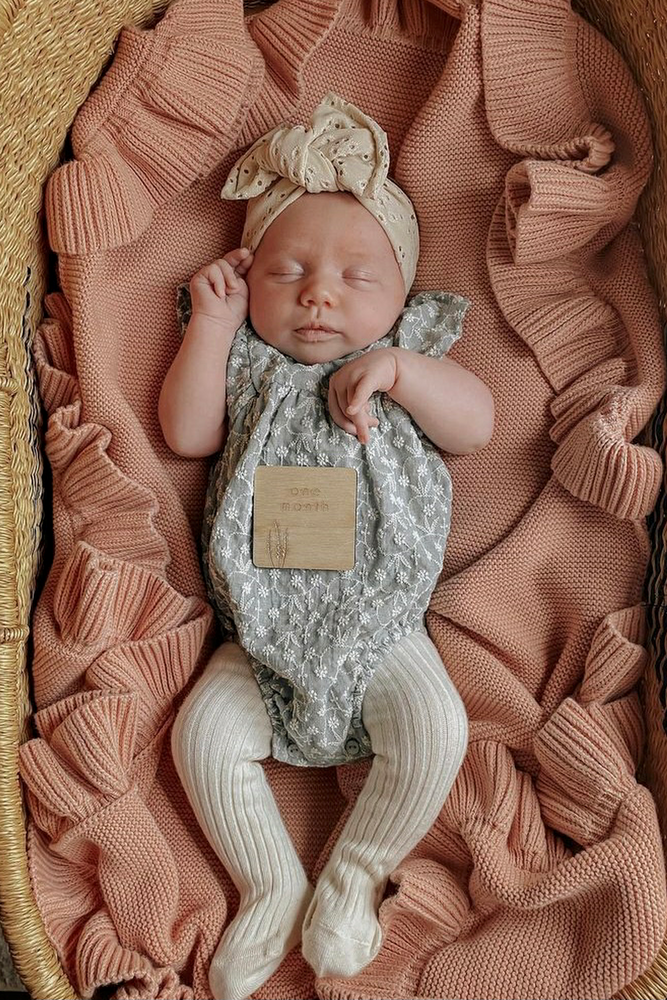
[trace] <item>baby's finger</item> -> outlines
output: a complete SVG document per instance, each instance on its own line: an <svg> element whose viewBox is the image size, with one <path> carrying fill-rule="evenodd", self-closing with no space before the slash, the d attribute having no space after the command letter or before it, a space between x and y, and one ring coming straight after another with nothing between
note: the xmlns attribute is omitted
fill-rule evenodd
<svg viewBox="0 0 667 1000"><path fill-rule="evenodd" d="M228 252L222 259L227 262L235 269L237 269L241 263L245 260L250 253L249 248L241 247Z"/></svg>
<svg viewBox="0 0 667 1000"><path fill-rule="evenodd" d="M191 285L201 284L205 286L213 287L213 289L217 295L224 298L225 292L225 288L224 277L218 263L212 263L199 271L192 279Z"/></svg>
<svg viewBox="0 0 667 1000"><path fill-rule="evenodd" d="M357 430L353 422L347 419L339 406L335 405L336 406L330 406L330 412L334 422L344 430L349 433L356 436Z"/></svg>
<svg viewBox="0 0 667 1000"><path fill-rule="evenodd" d="M225 273L222 267L222 262L219 266L214 266L214 271L213 282L215 290L219 297L224 299L227 293L227 285Z"/></svg>
<svg viewBox="0 0 667 1000"><path fill-rule="evenodd" d="M370 400L364 405L364 411L368 414L369 418L369 426L376 426L379 424L379 420L376 417L372 416L372 410Z"/></svg>
<svg viewBox="0 0 667 1000"><path fill-rule="evenodd" d="M346 412L350 415L360 412L375 390L375 384L373 374L367 371L359 380L353 389L348 388L348 400Z"/></svg>
<svg viewBox="0 0 667 1000"><path fill-rule="evenodd" d="M221 269L225 280L227 291L236 292L240 287L240 283L235 271L231 264L225 260L221 261Z"/></svg>
<svg viewBox="0 0 667 1000"><path fill-rule="evenodd" d="M229 260L230 254L224 258L220 258L211 263L203 272L210 276L210 280L219 296L224 298L225 294L234 292L238 290L238 284L236 272Z"/></svg>
<svg viewBox="0 0 667 1000"><path fill-rule="evenodd" d="M241 276L245 276L250 269L254 260L254 254L248 251L247 255L242 259L235 269L237 273Z"/></svg>
<svg viewBox="0 0 667 1000"><path fill-rule="evenodd" d="M357 431L355 425L345 415L334 383L330 382L328 403L331 416L336 424L349 433L356 435Z"/></svg>
<svg viewBox="0 0 667 1000"><path fill-rule="evenodd" d="M359 441L363 444L367 444L370 440L369 429L369 421L368 414L364 411L356 414L352 418L356 426L356 430Z"/></svg>

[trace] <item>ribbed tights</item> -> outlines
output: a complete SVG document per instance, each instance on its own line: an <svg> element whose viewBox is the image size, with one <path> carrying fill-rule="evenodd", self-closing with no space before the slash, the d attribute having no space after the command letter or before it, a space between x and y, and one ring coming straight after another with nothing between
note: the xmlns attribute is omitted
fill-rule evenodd
<svg viewBox="0 0 667 1000"><path fill-rule="evenodd" d="M427 832L439 814L463 759L467 741L467 721L463 705L433 644L425 633L417 632L400 640L374 673L364 698L363 717L375 754L369 776L313 892L284 824L259 761L270 755L272 728L257 682L242 648L228 641L217 650L179 712L171 735L175 765L201 827L239 890L239 910L224 933L211 962L209 980L215 1000L245 1000L265 982L303 935L302 953L317 975L355 975L376 956L382 941L377 911L389 875Z"/></svg>

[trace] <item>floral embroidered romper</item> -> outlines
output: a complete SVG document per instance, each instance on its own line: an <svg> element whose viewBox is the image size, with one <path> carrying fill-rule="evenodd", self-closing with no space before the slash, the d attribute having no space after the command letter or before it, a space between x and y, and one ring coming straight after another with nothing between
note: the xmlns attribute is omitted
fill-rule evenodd
<svg viewBox="0 0 667 1000"><path fill-rule="evenodd" d="M361 350L337 360L304 366L261 340L248 321L237 331L229 355L227 373L228 438L209 480L202 537L204 570L210 594L225 633L244 648L255 673L273 726L272 753L276 759L303 766L331 766L373 755L361 714L363 695L375 667L402 636L424 629L424 614L441 570L451 514L451 478L438 452L404 408L384 393L373 394L369 410L379 421L366 447L332 421L327 404L329 378L338 368L367 351L394 345L438 358L459 338L468 300L445 292L426 292L412 298L388 335ZM257 465L343 466L357 469L357 517L356 566L348 571L257 568L252 561L253 480ZM178 291L182 324L186 324L188 307L184 286Z"/></svg>

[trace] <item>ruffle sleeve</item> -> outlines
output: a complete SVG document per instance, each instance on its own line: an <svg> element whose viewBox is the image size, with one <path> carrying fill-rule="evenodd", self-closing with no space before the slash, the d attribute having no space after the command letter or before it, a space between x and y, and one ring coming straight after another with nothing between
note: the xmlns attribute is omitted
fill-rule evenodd
<svg viewBox="0 0 667 1000"><path fill-rule="evenodd" d="M470 303L465 297L456 294L439 291L421 292L413 297L404 310L395 334L395 346L428 356L439 358L446 354L460 337L463 331L463 320Z"/></svg>

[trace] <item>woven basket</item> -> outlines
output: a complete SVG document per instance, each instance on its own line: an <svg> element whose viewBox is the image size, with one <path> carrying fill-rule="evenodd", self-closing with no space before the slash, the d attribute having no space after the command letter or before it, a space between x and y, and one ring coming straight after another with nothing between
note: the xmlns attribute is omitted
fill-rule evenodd
<svg viewBox="0 0 667 1000"><path fill-rule="evenodd" d="M0 918L18 970L30 993L36 998L72 998L75 994L49 942L31 890L25 843L26 822L18 777L18 746L26 737L30 710L27 664L30 613L40 552L42 468L39 451L39 408L28 355L33 334L42 317L41 304L47 285L50 261L41 218L42 191L47 177L59 162L73 118L113 52L113 43L123 24L153 25L168 4L166 0L0 0L0 219L0 320L2 328L0 343ZM578 0L577 9L609 37L625 57L645 95L654 130L657 162L667 165L667 11L662 0ZM657 676L666 670L661 608L665 598L667 567L663 568L667 529L667 503L664 492L649 522L655 552L647 582L652 654L643 688L648 729L647 754L642 777L656 798L663 828L667 831L667 738L663 729ZM639 215L650 271L664 311L667 298L667 170L657 170L641 202ZM667 996L667 941L652 969L618 996L661 1000ZM645 431L645 442L664 452L664 402Z"/></svg>

